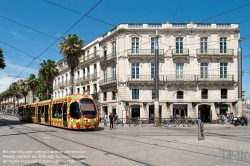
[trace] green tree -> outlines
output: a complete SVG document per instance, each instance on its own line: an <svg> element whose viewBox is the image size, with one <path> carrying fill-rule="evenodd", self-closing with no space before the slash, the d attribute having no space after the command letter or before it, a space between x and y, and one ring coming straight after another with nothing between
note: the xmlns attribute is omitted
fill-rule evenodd
<svg viewBox="0 0 250 166"><path fill-rule="evenodd" d="M28 79L28 84L29 88L31 91L33 96L33 100L32 100L34 104L34 96L39 84L39 80L36 78L35 74L30 74L29 78Z"/></svg>
<svg viewBox="0 0 250 166"><path fill-rule="evenodd" d="M79 63L79 59L84 53L84 51L82 49L84 40L80 39L79 38L76 34L70 35L69 33L68 37L63 37L64 42L59 43L60 53L67 58L67 64L70 68L71 72L70 71L71 77L71 94L74 94L74 73L76 68L78 67Z"/></svg>
<svg viewBox="0 0 250 166"><path fill-rule="evenodd" d="M10 85L9 89L11 94L12 99L13 97L13 104L15 109L15 104L16 106L15 102L16 98L18 100L20 92L19 87L17 83L18 82L14 82Z"/></svg>
<svg viewBox="0 0 250 166"><path fill-rule="evenodd" d="M29 90L28 81L26 80L22 82L19 87L20 88L20 92L23 96L25 99L25 103L23 104L26 104L26 101Z"/></svg>
<svg viewBox="0 0 250 166"><path fill-rule="evenodd" d="M36 96L38 97L40 101L43 101L47 99L47 88L45 80L41 74L38 74L39 85L36 92ZM51 92L53 90L51 86L50 85L49 90Z"/></svg>
<svg viewBox="0 0 250 166"><path fill-rule="evenodd" d="M1 47L0 48L0 69L4 69L6 66L4 59L3 51Z"/></svg>
<svg viewBox="0 0 250 166"><path fill-rule="evenodd" d="M50 99L51 98L50 95L52 93L53 85L53 81L55 77L59 75L59 72L56 66L56 62L52 60L48 59L47 61L43 60L44 61L40 64L41 68L39 69L39 73L40 75L44 80L46 84L46 88L47 90L46 95L47 93L47 99Z"/></svg>

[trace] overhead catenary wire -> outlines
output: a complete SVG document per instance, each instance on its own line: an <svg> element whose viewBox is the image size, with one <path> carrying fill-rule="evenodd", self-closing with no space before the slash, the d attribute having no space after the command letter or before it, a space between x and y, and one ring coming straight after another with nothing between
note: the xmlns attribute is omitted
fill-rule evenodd
<svg viewBox="0 0 250 166"><path fill-rule="evenodd" d="M101 3L102 0L101 0L95 5L84 15L75 23L66 31L57 39L49 46L40 54L36 57L23 69L19 75L16 75L18 76L13 79L15 80L12 80L12 81L5 84L5 85L15 81L31 64L43 54L50 48L61 38L67 33L75 26L88 14Z"/></svg>

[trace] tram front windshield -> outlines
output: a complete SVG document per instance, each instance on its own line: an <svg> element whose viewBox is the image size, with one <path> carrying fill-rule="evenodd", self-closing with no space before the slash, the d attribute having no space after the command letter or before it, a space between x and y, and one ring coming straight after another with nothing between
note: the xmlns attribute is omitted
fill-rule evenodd
<svg viewBox="0 0 250 166"><path fill-rule="evenodd" d="M93 100L89 99L81 99L79 103L80 103L80 108L83 116L87 118L95 118L96 116L96 110Z"/></svg>

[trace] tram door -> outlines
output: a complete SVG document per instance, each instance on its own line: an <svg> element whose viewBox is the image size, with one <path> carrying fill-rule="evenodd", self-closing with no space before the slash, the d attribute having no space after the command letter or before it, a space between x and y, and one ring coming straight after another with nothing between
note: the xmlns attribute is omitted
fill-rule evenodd
<svg viewBox="0 0 250 166"><path fill-rule="evenodd" d="M42 122L41 121L41 108L43 107L39 106L38 107L38 123Z"/></svg>
<svg viewBox="0 0 250 166"><path fill-rule="evenodd" d="M67 127L67 102L63 103L63 126L66 127Z"/></svg>
<svg viewBox="0 0 250 166"><path fill-rule="evenodd" d="M44 115L45 120L45 124L48 124L48 105L45 105L45 117Z"/></svg>

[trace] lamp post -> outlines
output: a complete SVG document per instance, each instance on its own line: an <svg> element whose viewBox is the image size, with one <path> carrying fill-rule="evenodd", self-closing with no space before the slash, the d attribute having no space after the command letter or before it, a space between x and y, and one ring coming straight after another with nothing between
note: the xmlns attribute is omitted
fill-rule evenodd
<svg viewBox="0 0 250 166"><path fill-rule="evenodd" d="M156 29L155 47L155 96L154 111L154 120L157 125L159 120L159 57L158 42L158 33Z"/></svg>
<svg viewBox="0 0 250 166"><path fill-rule="evenodd" d="M245 39L241 38L240 38L238 42L238 115L241 116L242 116L242 74L243 76L242 69L242 56L241 41Z"/></svg>

